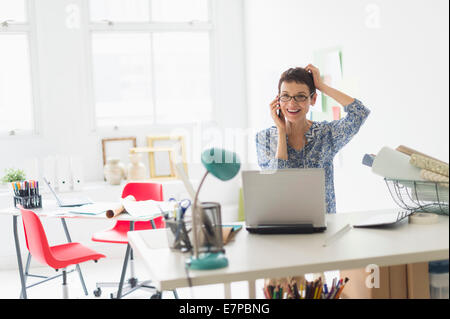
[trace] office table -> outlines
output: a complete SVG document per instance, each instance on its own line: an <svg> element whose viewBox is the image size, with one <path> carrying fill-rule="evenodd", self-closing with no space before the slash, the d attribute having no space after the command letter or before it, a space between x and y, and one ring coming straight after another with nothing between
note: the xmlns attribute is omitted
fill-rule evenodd
<svg viewBox="0 0 450 319"><path fill-rule="evenodd" d="M63 208L58 206L55 200L43 200L42 208L37 208L29 209L34 212L41 218L60 218L68 242L72 242L68 228L65 219L69 218L72 219L85 219L96 220L101 219L130 221L131 230L135 221L147 221L152 220L156 216L151 216L135 217L128 214L121 214L113 218L107 218L105 213L95 215L79 214L70 213L71 207ZM27 300L25 277L22 260L18 235L17 220L21 215L20 210L14 207L3 209L0 210L0 215L11 215L13 218L13 230L17 259L22 291L20 297ZM76 269L79 275L83 289L86 295L88 294L84 281L81 270L79 265L76 265ZM56 276L48 278L48 280L55 278ZM114 208L117 204L112 203ZM123 285L123 277L121 281ZM28 258L27 265L29 262Z"/></svg>
<svg viewBox="0 0 450 319"><path fill-rule="evenodd" d="M347 224L354 224L370 216L382 213L399 212L394 210L385 210L327 215L327 229L324 233L285 235L268 235L250 234L244 228L237 233L235 240L225 246L225 254L229 261L229 267L213 270L189 270L191 286L225 283L225 297L229 297L229 283L236 281L249 281L249 298L255 298L255 280L263 278L275 278L342 269L362 268L372 264L383 266L449 259L449 227L448 216L439 216L437 224L427 225L409 224L407 218L394 225L382 228L353 228L330 244L324 247L325 240ZM128 233L129 243L143 261L155 287L160 291L189 286L184 260L190 255L173 251L168 247L167 228L158 230L132 231Z"/></svg>

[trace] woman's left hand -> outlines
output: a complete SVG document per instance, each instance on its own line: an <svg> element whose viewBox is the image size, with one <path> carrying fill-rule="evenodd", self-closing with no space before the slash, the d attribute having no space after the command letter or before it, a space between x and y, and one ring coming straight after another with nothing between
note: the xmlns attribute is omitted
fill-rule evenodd
<svg viewBox="0 0 450 319"><path fill-rule="evenodd" d="M307 71L312 73L315 87L319 90L322 91L324 84L323 79L321 78L319 69L311 64L307 64L309 65L304 69Z"/></svg>

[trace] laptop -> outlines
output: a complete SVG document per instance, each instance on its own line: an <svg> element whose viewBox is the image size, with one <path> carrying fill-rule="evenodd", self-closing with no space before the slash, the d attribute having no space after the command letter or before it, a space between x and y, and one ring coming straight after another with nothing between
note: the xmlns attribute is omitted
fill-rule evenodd
<svg viewBox="0 0 450 319"><path fill-rule="evenodd" d="M324 168L308 168L306 169L285 169L273 171L242 171L243 193L246 229L251 233L270 234L289 234L322 232L326 230L325 179Z"/></svg>
<svg viewBox="0 0 450 319"><path fill-rule="evenodd" d="M61 207L73 207L80 206L94 203L87 197L83 196L67 198L60 198L51 186L49 181L44 177L43 179L46 185L47 185L51 192L54 196L60 208Z"/></svg>

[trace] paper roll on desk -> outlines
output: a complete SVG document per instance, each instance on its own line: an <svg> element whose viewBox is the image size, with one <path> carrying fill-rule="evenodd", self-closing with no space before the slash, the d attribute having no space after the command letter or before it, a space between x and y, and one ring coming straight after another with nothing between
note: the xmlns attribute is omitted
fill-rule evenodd
<svg viewBox="0 0 450 319"><path fill-rule="evenodd" d="M128 200L129 201L136 201L136 199L131 195L129 195L121 200L121 201L116 208L112 209L106 211L106 214L107 218L113 218L117 216L122 213L126 212L124 205L124 201Z"/></svg>
<svg viewBox="0 0 450 319"><path fill-rule="evenodd" d="M421 169L414 166L410 163L410 156L403 153L395 150L388 147L383 147L376 156L373 162L372 167L372 172L383 177L396 180L424 181L420 173Z"/></svg>

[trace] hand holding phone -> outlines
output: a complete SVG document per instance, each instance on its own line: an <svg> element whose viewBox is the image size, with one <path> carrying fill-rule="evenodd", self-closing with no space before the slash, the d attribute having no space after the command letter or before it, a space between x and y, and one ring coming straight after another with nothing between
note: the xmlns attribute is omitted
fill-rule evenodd
<svg viewBox="0 0 450 319"><path fill-rule="evenodd" d="M285 130L286 127L285 123L285 119L280 107L279 100L279 96L277 95L275 99L270 103L271 114L276 126L280 130Z"/></svg>

